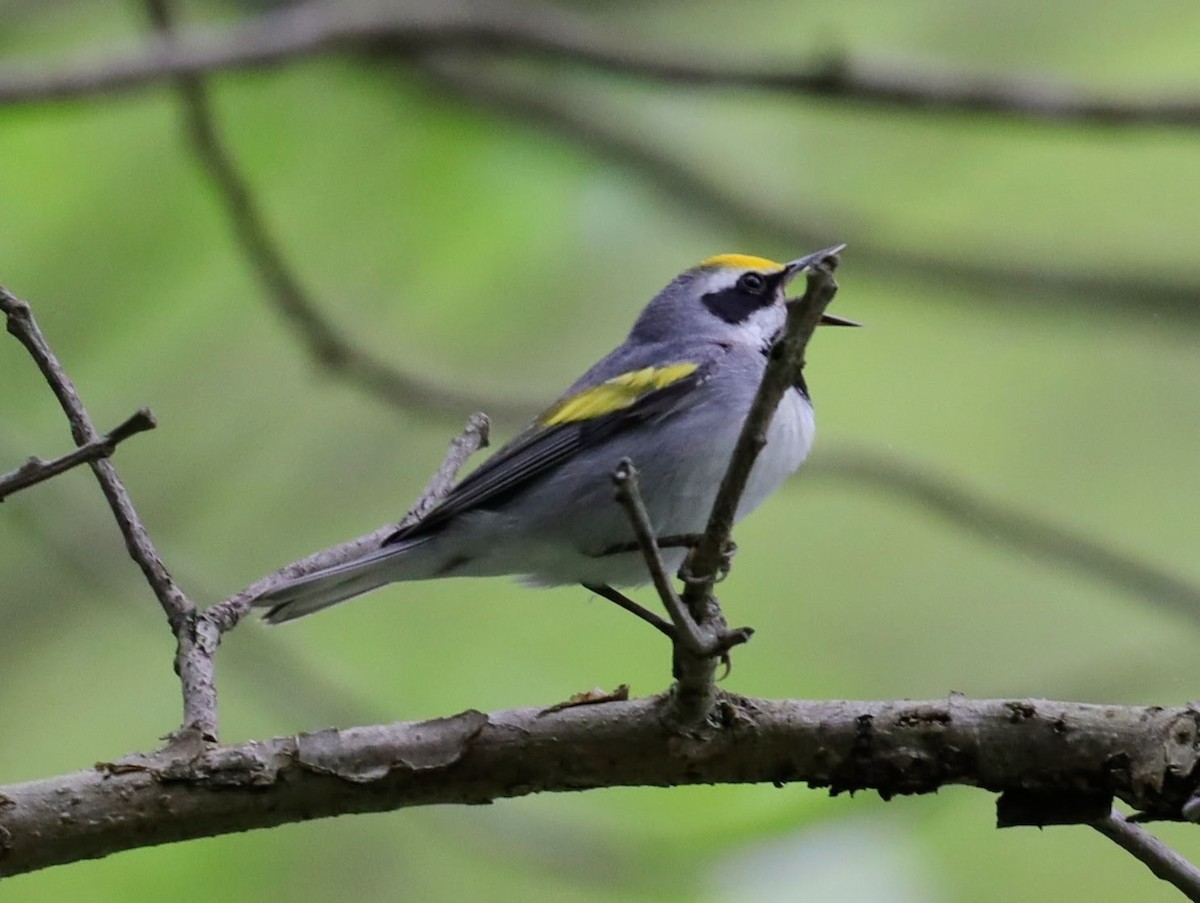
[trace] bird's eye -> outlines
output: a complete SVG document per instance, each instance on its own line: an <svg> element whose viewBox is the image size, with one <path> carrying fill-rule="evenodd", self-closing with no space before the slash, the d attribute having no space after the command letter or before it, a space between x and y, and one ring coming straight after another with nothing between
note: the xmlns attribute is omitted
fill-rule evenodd
<svg viewBox="0 0 1200 903"><path fill-rule="evenodd" d="M763 292L767 284L766 280L761 274L754 272L747 272L740 277L738 281L738 287L743 290L752 294L759 294Z"/></svg>

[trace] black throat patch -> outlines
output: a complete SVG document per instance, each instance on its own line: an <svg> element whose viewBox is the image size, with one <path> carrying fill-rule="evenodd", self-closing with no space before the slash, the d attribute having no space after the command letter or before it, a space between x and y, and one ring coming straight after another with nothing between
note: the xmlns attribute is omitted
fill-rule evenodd
<svg viewBox="0 0 1200 903"><path fill-rule="evenodd" d="M727 323L734 324L741 323L758 310L771 305L774 301L774 291L769 291L762 294L754 294L734 286L720 291L706 294L701 299L706 308L713 314Z"/></svg>

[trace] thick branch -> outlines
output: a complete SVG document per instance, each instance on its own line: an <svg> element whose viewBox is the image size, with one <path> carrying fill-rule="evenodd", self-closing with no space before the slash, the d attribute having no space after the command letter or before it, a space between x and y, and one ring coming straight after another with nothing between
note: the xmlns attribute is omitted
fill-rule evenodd
<svg viewBox="0 0 1200 903"><path fill-rule="evenodd" d="M747 88L917 111L986 113L1046 123L1104 126L1200 126L1200 100L1182 96L1107 97L1043 78L985 78L840 58L801 67L713 60L714 55L652 45L631 35L606 31L594 23L541 4L489 3L444 3L415 9L363 8L345 4L307 3L224 28L188 31L178 42L158 41L136 49L82 60L44 72L12 67L0 71L0 104L36 103L125 92L185 75L271 67L296 59L331 53L408 54L443 49L514 53L545 57L653 81L707 87Z"/></svg>
<svg viewBox="0 0 1200 903"><path fill-rule="evenodd" d="M42 482L84 463L111 456L117 445L133 435L156 428L156 421L148 408L142 408L104 435L77 448L73 451L48 461L33 457L20 467L8 474L0 476L0 501L24 489Z"/></svg>
<svg viewBox="0 0 1200 903"><path fill-rule="evenodd" d="M664 698L574 706L555 711L524 709L485 714L473 711L434 721L336 730L204 750L194 757L138 756L72 774L0 788L0 874L13 874L138 847L334 815L442 803L479 803L531 793L617 786L664 786L707 783L806 783L833 793L874 788L883 796L930 792L950 784L969 784L993 791L1112 793L1137 809L1176 819L1200 765L1200 714L1188 708L1120 707L1030 700L966 700L960 697L922 702L819 702L721 697L714 729L702 738L685 738L664 724Z"/></svg>

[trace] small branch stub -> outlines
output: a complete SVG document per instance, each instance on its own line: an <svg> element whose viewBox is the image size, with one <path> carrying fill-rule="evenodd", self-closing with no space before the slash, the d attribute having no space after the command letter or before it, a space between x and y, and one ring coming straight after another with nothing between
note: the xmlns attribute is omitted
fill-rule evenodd
<svg viewBox="0 0 1200 903"><path fill-rule="evenodd" d="M50 479L81 464L111 456L118 445L126 439L138 433L154 429L157 425L155 418L148 408L141 408L105 435L90 441L63 455L48 461L33 457L20 467L8 474L0 476L0 502L19 491Z"/></svg>

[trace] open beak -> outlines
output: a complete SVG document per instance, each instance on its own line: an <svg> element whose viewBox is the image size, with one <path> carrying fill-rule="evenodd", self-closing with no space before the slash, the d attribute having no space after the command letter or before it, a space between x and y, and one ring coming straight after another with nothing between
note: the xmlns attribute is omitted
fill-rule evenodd
<svg viewBox="0 0 1200 903"><path fill-rule="evenodd" d="M829 258L833 258L836 266L836 256L846 247L845 243L818 251L789 262L785 266L785 281L790 281L811 267L824 261ZM818 325L826 325L852 327L859 327L863 324L853 320L826 313L821 318Z"/></svg>
<svg viewBox="0 0 1200 903"><path fill-rule="evenodd" d="M824 313L817 325L841 326L846 327L860 327L864 324L854 320Z"/></svg>

